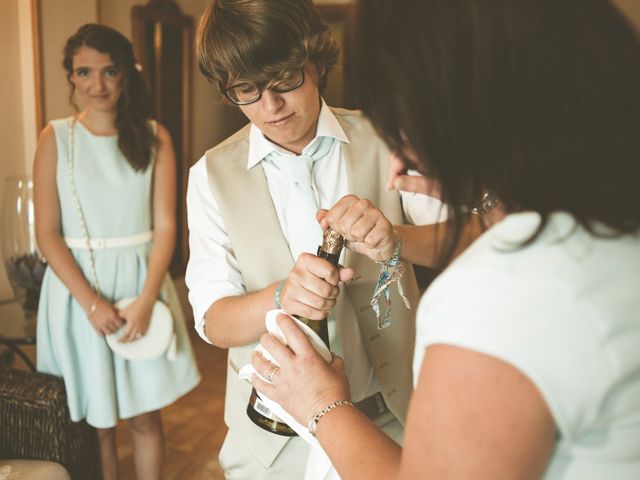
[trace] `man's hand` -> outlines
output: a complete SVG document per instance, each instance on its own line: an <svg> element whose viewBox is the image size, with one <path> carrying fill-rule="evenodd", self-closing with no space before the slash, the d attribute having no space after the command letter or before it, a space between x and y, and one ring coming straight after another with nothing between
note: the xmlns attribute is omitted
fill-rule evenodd
<svg viewBox="0 0 640 480"><path fill-rule="evenodd" d="M361 199L354 195L346 195L339 200L329 211L321 210L317 213L317 218L323 228L330 227L343 235L346 241L345 246L354 252L363 254L375 261L385 261L390 258L393 252L397 238L392 225L382 212L378 209L367 199Z"/></svg>
<svg viewBox="0 0 640 480"><path fill-rule="evenodd" d="M330 311L335 305L339 290L338 286L340 281L346 281L353 278L354 274L352 269L342 268L335 266L329 261L307 253L303 253L299 257L285 282L281 292L280 301L282 307L287 313L313 320L321 320L326 318Z"/></svg>

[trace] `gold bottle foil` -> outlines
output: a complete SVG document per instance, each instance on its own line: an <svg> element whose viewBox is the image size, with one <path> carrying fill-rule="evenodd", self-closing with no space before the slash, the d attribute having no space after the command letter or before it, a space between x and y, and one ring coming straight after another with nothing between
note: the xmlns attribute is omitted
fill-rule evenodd
<svg viewBox="0 0 640 480"><path fill-rule="evenodd" d="M344 237L340 234L330 228L325 229L323 233L323 242L321 248L324 252L331 254L340 254L341 251L344 245Z"/></svg>

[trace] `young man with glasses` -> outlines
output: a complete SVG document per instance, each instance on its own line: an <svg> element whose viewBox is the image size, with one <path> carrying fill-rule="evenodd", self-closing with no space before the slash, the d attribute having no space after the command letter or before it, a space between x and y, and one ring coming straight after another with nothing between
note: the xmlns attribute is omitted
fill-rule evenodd
<svg viewBox="0 0 640 480"><path fill-rule="evenodd" d="M353 397L361 408L397 442L401 442L404 418L411 389L411 354L414 340L413 311L406 309L399 295L392 291L391 326L380 330L370 302L381 268L370 259L386 261L396 249L398 237L410 243L409 226L402 226L405 219L424 224L424 211L438 211L436 200L386 190L388 151L361 113L328 107L321 98L327 73L335 64L339 49L309 0L214 0L202 16L197 35L197 51L201 71L252 123L212 149L191 169L187 197L191 252L186 278L197 330L204 340L229 350L225 418L229 430L219 457L227 478L266 479L303 479L309 448L301 438L275 435L256 426L245 414L252 386L238 379L238 368L251 362L252 351L265 329L265 313L277 307L312 320L324 319L330 310L329 331L332 351L344 357ZM370 221L368 228L377 241L347 244L352 250L341 260L347 268L341 270L312 254L321 242L321 234L302 246L297 236L319 228L314 217L316 208L332 208L338 201L345 205L345 211ZM316 207L300 223L292 212L300 207L292 196L290 173L282 157L308 163ZM401 281L411 305L417 305L417 284L410 265Z"/></svg>

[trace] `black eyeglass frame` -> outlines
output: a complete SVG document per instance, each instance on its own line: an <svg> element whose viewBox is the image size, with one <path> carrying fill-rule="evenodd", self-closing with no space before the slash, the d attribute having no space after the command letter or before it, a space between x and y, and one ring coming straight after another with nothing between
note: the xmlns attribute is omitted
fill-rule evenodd
<svg viewBox="0 0 640 480"><path fill-rule="evenodd" d="M284 80L277 81L276 83L268 87L267 84L261 86L256 84L256 88L258 88L258 94L256 98L245 102L233 99L229 92L231 90L239 86L250 82L241 82L226 88L221 88L221 92L233 103L241 106L253 104L260 100L265 89L269 89L280 94L290 92L299 88L305 83L305 77L304 68L301 67L297 69L300 71L301 77L300 83L292 87L284 89L278 89L278 84Z"/></svg>

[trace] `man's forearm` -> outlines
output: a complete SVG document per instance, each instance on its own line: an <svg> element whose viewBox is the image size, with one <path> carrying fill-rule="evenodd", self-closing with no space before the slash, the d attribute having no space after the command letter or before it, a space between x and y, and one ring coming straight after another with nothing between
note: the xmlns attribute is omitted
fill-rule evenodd
<svg viewBox="0 0 640 480"><path fill-rule="evenodd" d="M261 334L266 332L264 320L267 311L275 308L273 297L278 284L277 282L261 290L240 296L224 297L215 302L209 309L205 315L205 332L210 341L215 345L221 348L228 348L250 344L258 341Z"/></svg>

